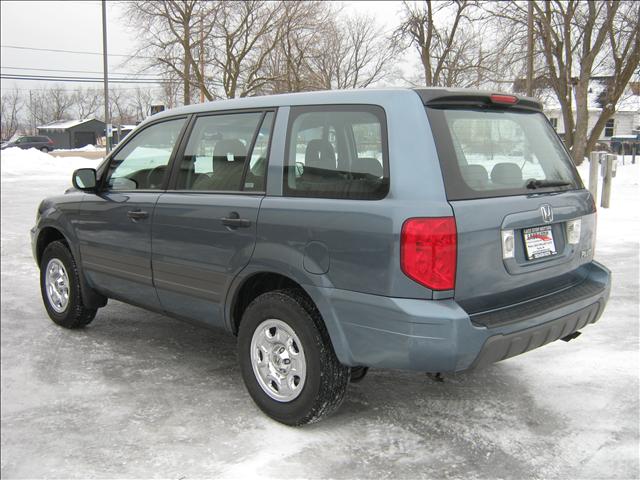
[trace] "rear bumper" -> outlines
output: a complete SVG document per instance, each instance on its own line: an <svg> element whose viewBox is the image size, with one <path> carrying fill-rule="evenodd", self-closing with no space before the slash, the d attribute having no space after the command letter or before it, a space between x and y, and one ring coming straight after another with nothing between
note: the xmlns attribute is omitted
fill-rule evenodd
<svg viewBox="0 0 640 480"><path fill-rule="evenodd" d="M520 354L568 335L599 319L609 298L611 279L610 270L596 262L585 265L587 275L581 284L559 293L471 318L454 300L423 300L385 297L329 288L308 287L308 292L316 303L326 323L338 358L344 365L438 372L455 372L476 368Z"/></svg>

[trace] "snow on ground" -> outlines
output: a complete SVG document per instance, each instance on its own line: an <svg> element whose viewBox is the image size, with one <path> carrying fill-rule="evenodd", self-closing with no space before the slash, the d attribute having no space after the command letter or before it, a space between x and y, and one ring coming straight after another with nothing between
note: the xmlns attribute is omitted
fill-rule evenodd
<svg viewBox="0 0 640 480"><path fill-rule="evenodd" d="M103 151L106 149L103 147L101 147L93 145L87 145L82 147L71 149L56 149L57 151L70 152L88 152Z"/></svg>
<svg viewBox="0 0 640 480"><path fill-rule="evenodd" d="M92 477L351 478L639 478L638 449L638 319L640 211L638 201L640 164L619 166L610 209L599 209L596 257L613 271L613 294L601 321L584 329L581 337L568 343L557 342L477 372L447 377L445 383L434 383L421 373L376 370L350 388L347 399L337 414L322 423L299 429L285 427L265 417L251 401L240 379L233 337L193 326L111 300L87 329L67 332L49 321L39 298L37 269L31 256L28 235L40 198L64 192L76 167L97 165L97 161L78 158L55 158L37 151L4 150L0 155L2 215L1 330L1 472L3 478L45 477L86 478ZM586 180L589 165L579 167Z"/></svg>
<svg viewBox="0 0 640 480"><path fill-rule="evenodd" d="M38 150L34 148L25 150L15 147L2 151L0 159L0 170L2 173L2 182L16 181L21 182L28 180L32 182L34 179L49 178L65 179L69 181L70 186L71 175L75 169L86 167L95 168L100 162L100 160L93 160L82 157L81 155L73 157L56 157Z"/></svg>

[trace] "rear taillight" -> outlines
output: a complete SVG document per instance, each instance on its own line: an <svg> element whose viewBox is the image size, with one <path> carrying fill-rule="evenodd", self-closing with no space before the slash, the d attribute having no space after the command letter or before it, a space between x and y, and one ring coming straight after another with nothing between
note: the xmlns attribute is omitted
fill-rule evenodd
<svg viewBox="0 0 640 480"><path fill-rule="evenodd" d="M49 139L47 143L51 145L53 145L54 141L53 143L53 140Z"/></svg>
<svg viewBox="0 0 640 480"><path fill-rule="evenodd" d="M455 220L452 216L438 218L412 218L405 221L402 228L400 250L402 271L411 279L433 290L452 290L455 286L457 236Z"/></svg>

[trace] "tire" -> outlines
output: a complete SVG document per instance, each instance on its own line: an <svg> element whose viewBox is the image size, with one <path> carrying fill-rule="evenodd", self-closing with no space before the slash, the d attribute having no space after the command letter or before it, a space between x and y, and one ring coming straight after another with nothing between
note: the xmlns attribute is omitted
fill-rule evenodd
<svg viewBox="0 0 640 480"><path fill-rule="evenodd" d="M40 150L44 153L48 153L49 151L50 150L46 147L42 147Z"/></svg>
<svg viewBox="0 0 640 480"><path fill-rule="evenodd" d="M62 327L72 329L81 328L89 324L95 317L97 310L86 308L83 304L82 300L80 279L76 263L66 244L60 241L56 241L49 244L44 250L40 264L40 280L41 292L44 305L51 320Z"/></svg>
<svg viewBox="0 0 640 480"><path fill-rule="evenodd" d="M250 395L261 410L273 419L290 426L297 426L316 422L335 411L344 400L350 376L350 368L343 366L337 359L327 331L319 312L306 296L295 290L280 290L263 294L252 301L243 314L238 333L239 361L243 380ZM272 368L290 369L286 374L286 380L281 382L282 390L277 389L278 385L272 379L270 384L260 372L273 372ZM260 363L260 345L268 347ZM295 373L299 373L297 385ZM276 399L279 394L284 398ZM277 335L271 339L268 335Z"/></svg>

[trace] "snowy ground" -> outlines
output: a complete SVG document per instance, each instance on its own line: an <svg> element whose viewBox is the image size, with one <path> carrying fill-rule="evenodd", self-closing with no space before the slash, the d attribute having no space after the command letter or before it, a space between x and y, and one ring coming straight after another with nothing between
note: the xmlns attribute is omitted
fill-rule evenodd
<svg viewBox="0 0 640 480"><path fill-rule="evenodd" d="M424 374L373 370L362 383L351 385L347 400L337 414L322 423L299 429L284 427L262 415L246 393L237 367L234 338L112 301L84 331L65 331L49 321L41 304L37 269L32 258L27 234L34 221L36 206L42 197L61 192L70 185L70 171L82 165L96 165L98 161L79 158L55 158L47 154L9 150L0 156L2 215L1 331L1 472L3 478L31 477L300 478L423 478L639 478L638 302L640 217L638 181L640 165L618 167L611 210L599 209L597 258L614 271L612 297L603 318L572 343L558 342L475 373L449 377L444 384L431 382Z"/></svg>

